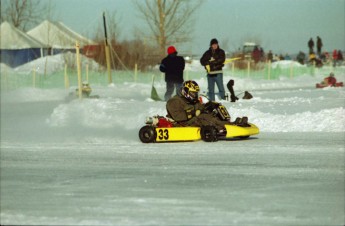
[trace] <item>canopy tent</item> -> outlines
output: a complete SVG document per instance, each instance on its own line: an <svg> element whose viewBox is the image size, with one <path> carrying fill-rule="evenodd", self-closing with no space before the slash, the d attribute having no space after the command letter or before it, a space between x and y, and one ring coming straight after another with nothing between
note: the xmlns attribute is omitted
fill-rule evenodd
<svg viewBox="0 0 345 226"><path fill-rule="evenodd" d="M23 64L43 56L43 49L45 46L44 44L23 32L16 28L12 25L5 21L1 25L0 38L1 42L0 55L0 61L12 67L16 67Z"/></svg>
<svg viewBox="0 0 345 226"><path fill-rule="evenodd" d="M70 50L75 51L75 46L77 40L81 47L85 45L91 44L95 44L93 41L75 32L60 22L53 22L46 20L40 24L36 27L28 31L27 34L38 40L51 48L51 54L56 54L66 50Z"/></svg>

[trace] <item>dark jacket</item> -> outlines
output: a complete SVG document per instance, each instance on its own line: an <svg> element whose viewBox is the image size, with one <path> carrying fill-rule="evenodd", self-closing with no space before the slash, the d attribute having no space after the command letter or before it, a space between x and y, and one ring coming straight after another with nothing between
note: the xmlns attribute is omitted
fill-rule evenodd
<svg viewBox="0 0 345 226"><path fill-rule="evenodd" d="M222 121L212 114L205 112L205 104L199 103L201 102L192 103L182 96L176 95L167 101L166 107L168 114L168 116L178 123L179 125L184 126L197 126L199 127L208 125L214 126L219 130L223 129L225 124L229 124L229 121ZM198 109L201 113L197 117L196 112Z"/></svg>
<svg viewBox="0 0 345 226"><path fill-rule="evenodd" d="M199 102L194 103L190 103L187 99L181 96L176 95L167 101L166 108L169 116L177 122L185 122L189 121L194 122L196 118L195 114L196 110L204 111L204 105Z"/></svg>
<svg viewBox="0 0 345 226"><path fill-rule="evenodd" d="M209 74L212 74L212 72L222 72L222 69L224 65L225 58L225 54L224 50L220 49L219 47L215 50L211 49L213 48L211 46L203 55L200 60L201 65L203 66L210 65L210 70ZM215 60L211 60L212 57Z"/></svg>
<svg viewBox="0 0 345 226"><path fill-rule="evenodd" d="M308 42L308 46L309 48L313 48L314 46L314 42L311 38Z"/></svg>
<svg viewBox="0 0 345 226"><path fill-rule="evenodd" d="M160 67L160 71L165 73L165 80L166 82L183 83L183 73L185 66L185 61L183 57L179 56L177 56L177 53L172 53L174 54L170 54L161 61Z"/></svg>

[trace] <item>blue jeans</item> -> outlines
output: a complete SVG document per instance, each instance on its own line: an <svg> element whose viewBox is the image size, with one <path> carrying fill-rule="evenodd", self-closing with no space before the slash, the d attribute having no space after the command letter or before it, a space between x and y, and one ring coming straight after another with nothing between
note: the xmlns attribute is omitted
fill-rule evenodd
<svg viewBox="0 0 345 226"><path fill-rule="evenodd" d="M207 75L208 85L208 96L211 101L215 101L215 85L216 83L219 91L219 95L221 99L225 99L225 92L223 82L223 73L217 73L219 74L214 74L210 75L210 74Z"/></svg>
<svg viewBox="0 0 345 226"><path fill-rule="evenodd" d="M179 95L181 95L181 88L183 84L181 83L170 82L166 82L166 92L164 96L165 101L169 100L171 97L174 91L174 89L176 90L176 94Z"/></svg>

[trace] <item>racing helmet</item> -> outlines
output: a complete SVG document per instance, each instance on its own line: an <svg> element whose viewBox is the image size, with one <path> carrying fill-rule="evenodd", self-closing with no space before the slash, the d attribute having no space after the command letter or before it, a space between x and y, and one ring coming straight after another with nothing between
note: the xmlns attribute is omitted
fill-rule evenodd
<svg viewBox="0 0 345 226"><path fill-rule="evenodd" d="M83 81L82 84L82 86L89 86L89 85L88 81Z"/></svg>
<svg viewBox="0 0 345 226"><path fill-rule="evenodd" d="M196 82L192 80L189 80L184 82L182 88L181 93L188 101L193 102L197 102L198 100L198 94L200 90L199 86Z"/></svg>

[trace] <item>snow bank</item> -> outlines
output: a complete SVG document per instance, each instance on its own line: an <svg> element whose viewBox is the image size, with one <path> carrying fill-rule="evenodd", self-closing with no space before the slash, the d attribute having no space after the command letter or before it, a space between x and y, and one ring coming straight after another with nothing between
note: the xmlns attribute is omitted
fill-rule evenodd
<svg viewBox="0 0 345 226"><path fill-rule="evenodd" d="M51 74L58 71L63 71L65 66L65 62L70 65L75 65L76 59L76 54L70 52L64 53L51 56L47 56L34 60L23 65L17 67L12 70L20 74L24 74L31 73L35 69L37 74L44 74L46 69L46 74ZM85 67L86 64L88 64L90 70L99 70L101 66L93 60L82 55L80 55L80 58L82 67Z"/></svg>
<svg viewBox="0 0 345 226"><path fill-rule="evenodd" d="M71 125L80 126L92 129L113 128L117 130L138 129L144 125L144 121L147 116L158 115L166 115L165 106L165 102L155 102L145 101L141 102L134 100L125 100L121 98L110 99L84 100L81 102L77 100L69 103L59 105L51 115L47 122L50 126L57 127L63 127ZM256 106L245 107L241 106L229 107L230 103L224 103L228 108L233 119L237 117L248 116L251 122L255 124L259 127L261 132L345 132L345 111L344 107L317 110L312 112L306 107L303 112L293 113L277 113L273 111L268 113L260 110ZM302 98L288 98L275 102L272 100L266 100L268 102L279 105L283 102L299 102L302 104L309 101ZM265 100L259 99L258 104L262 103ZM256 99L253 103L257 103ZM286 105L288 109L290 105Z"/></svg>
<svg viewBox="0 0 345 226"><path fill-rule="evenodd" d="M298 62L290 60L280 60L282 61L278 61L274 62L271 64L272 68L276 68L278 67L283 68L300 67L306 67L306 65L303 65Z"/></svg>

